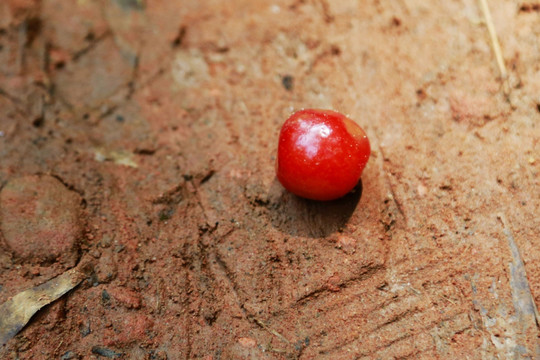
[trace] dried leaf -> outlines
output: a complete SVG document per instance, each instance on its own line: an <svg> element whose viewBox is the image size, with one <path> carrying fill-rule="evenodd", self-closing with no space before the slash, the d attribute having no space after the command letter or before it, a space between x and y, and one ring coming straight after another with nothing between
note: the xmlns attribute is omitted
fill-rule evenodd
<svg viewBox="0 0 540 360"><path fill-rule="evenodd" d="M61 275L52 279L45 283L17 294L0 306L0 346L4 345L21 330L38 310L56 300L68 292L80 283L86 276L77 269L72 269Z"/></svg>
<svg viewBox="0 0 540 360"><path fill-rule="evenodd" d="M100 148L96 148L94 151L94 159L99 162L111 161L112 162L119 165L122 165L134 168L138 167L137 163L133 159L133 154L125 151L108 151L104 149Z"/></svg>

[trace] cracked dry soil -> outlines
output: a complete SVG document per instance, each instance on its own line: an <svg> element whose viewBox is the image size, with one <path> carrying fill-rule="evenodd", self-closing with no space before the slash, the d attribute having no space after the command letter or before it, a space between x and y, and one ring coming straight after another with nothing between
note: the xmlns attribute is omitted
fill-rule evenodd
<svg viewBox="0 0 540 360"><path fill-rule="evenodd" d="M503 95L497 66L479 5L475 0L447 1L278 0L274 1L162 0L4 0L0 2L0 252L0 304L25 289L44 282L83 261L93 264L92 276L67 295L43 309L0 352L2 359L406 359L540 358L536 307L540 301L540 115L539 8L535 2L501 0L489 4L509 74L510 95ZM367 131L374 151L358 189L339 201L328 203L309 202L286 193L275 179L274 159L279 126L293 110L305 107L330 108L348 114Z"/></svg>

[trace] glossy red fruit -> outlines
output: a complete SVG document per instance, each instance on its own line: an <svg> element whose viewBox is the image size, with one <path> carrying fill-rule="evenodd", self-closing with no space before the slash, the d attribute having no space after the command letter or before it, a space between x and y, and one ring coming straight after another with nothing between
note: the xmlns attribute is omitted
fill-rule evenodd
<svg viewBox="0 0 540 360"><path fill-rule="evenodd" d="M341 114L330 110L308 109L298 111L289 117L283 125L280 133L276 169L278 179L285 188L296 195L313 200L332 200L342 197L352 190L358 182L370 155L370 146L369 141L364 130L353 121Z"/></svg>

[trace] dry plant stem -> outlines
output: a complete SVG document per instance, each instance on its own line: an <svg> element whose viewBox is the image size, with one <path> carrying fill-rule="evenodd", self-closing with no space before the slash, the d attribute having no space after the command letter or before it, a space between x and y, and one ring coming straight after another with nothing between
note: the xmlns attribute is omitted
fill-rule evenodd
<svg viewBox="0 0 540 360"><path fill-rule="evenodd" d="M536 326L540 328L540 315L532 294L524 263L517 244L515 240L510 226L504 214L500 213L496 215L503 227L503 231L506 236L512 257L512 261L510 264L510 283L517 315L521 317L533 317L533 321L536 322Z"/></svg>
<svg viewBox="0 0 540 360"><path fill-rule="evenodd" d="M290 344L291 342L278 332L268 327L265 323L258 319L254 318L255 323L260 326L264 329L277 337L284 342Z"/></svg>
<svg viewBox="0 0 540 360"><path fill-rule="evenodd" d="M508 99L510 91L510 87L508 81L508 76L507 72L502 55L501 47L500 46L491 15L487 2L487 0L479 0L480 6L482 10L490 37L491 42L496 59L498 67L500 72L504 95Z"/></svg>

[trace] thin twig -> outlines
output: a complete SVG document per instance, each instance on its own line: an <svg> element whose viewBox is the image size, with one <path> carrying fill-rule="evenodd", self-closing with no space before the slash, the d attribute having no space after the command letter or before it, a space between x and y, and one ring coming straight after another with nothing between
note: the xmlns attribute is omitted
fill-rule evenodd
<svg viewBox="0 0 540 360"><path fill-rule="evenodd" d="M265 323L260 320L256 318L253 318L254 322L265 330L274 335L284 342L290 344L291 342L282 335L275 330L272 329L268 327Z"/></svg>
<svg viewBox="0 0 540 360"><path fill-rule="evenodd" d="M504 62L500 45L495 29L489 8L486 0L479 0L485 20L487 29L489 33L492 46L500 73L503 88L503 92L507 99L508 99L510 92L510 88L508 80L508 75L505 64Z"/></svg>

